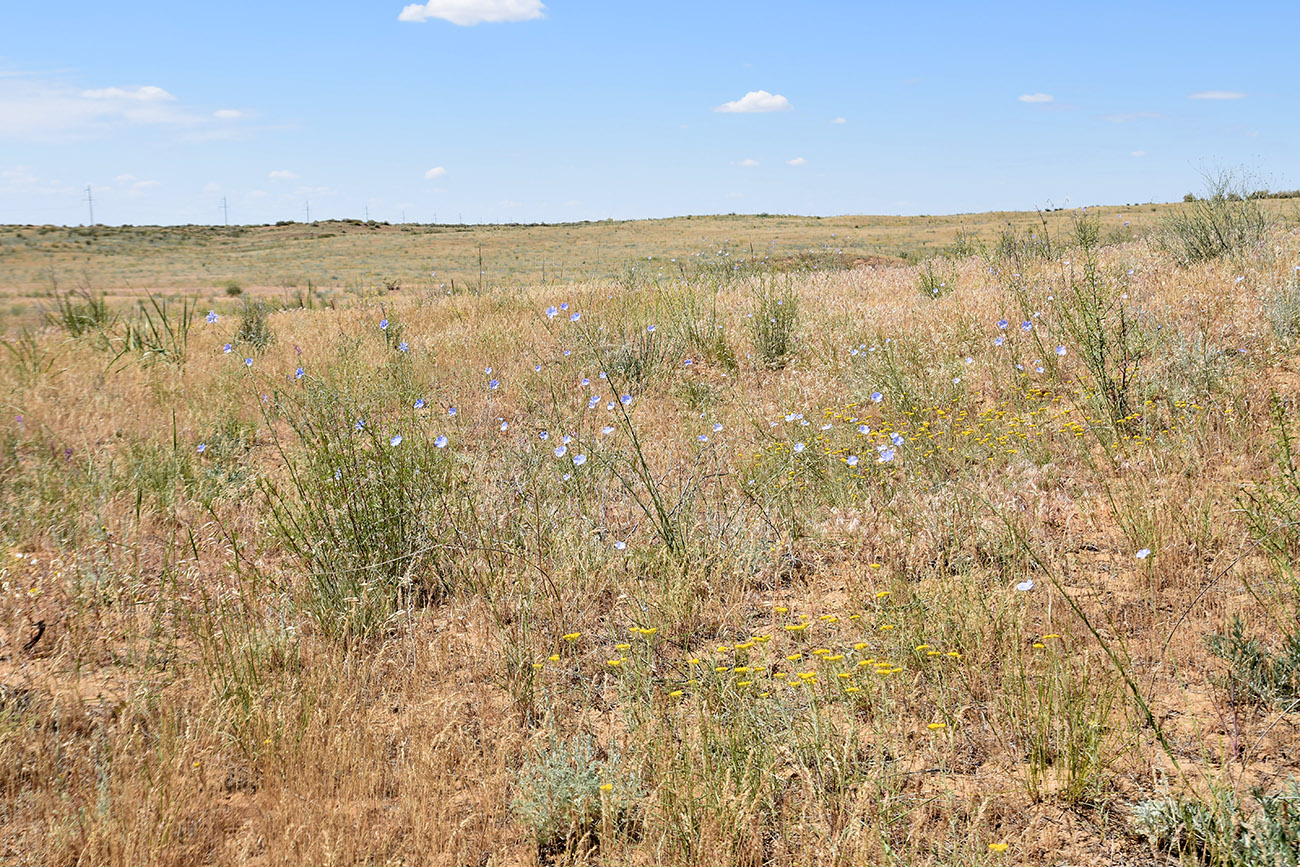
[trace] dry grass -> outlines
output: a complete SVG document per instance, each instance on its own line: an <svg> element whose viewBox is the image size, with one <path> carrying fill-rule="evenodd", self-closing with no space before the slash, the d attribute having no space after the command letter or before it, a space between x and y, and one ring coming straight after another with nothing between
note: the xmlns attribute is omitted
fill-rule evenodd
<svg viewBox="0 0 1300 867"><path fill-rule="evenodd" d="M1141 240L1086 250L1065 242L1048 257L958 257L943 266L955 289L926 298L917 266L709 269L448 294L436 287L339 295L333 308L276 311L267 348L221 350L238 326L233 305L214 324L196 320L185 360L119 354L121 322L75 340L47 326L34 344L51 364L0 369L7 409L0 438L0 593L0 858L37 864L345 863L1132 864L1164 861L1134 829L1132 807L1147 799L1236 791L1245 810L1297 774L1295 703L1253 694L1206 642L1239 617L1272 654L1295 632L1294 534L1277 427L1294 424L1298 364L1264 310L1300 260L1300 236L1278 227L1266 255L1182 268ZM779 370L758 358L750 315L787 291L797 300L794 350ZM1090 284L1102 301L1103 349L1065 326ZM700 249L646 232L634 254L687 257ZM368 256L380 260L411 237L398 227L372 231ZM1104 382L1129 366L1126 415L1115 417ZM318 522L276 528L276 503ZM191 286L159 270L144 285ZM409 531L382 533L403 515Z"/></svg>

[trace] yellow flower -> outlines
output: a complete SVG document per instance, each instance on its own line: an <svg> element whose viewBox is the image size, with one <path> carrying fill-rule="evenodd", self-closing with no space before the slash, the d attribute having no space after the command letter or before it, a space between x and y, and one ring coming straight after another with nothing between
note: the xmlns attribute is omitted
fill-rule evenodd
<svg viewBox="0 0 1300 867"><path fill-rule="evenodd" d="M927 644L921 644L915 647L915 651L919 653L919 652L930 649L931 646Z"/></svg>
<svg viewBox="0 0 1300 867"><path fill-rule="evenodd" d="M868 646L866 642L858 642L853 645L853 649L859 651L864 649Z"/></svg>
<svg viewBox="0 0 1300 867"><path fill-rule="evenodd" d="M816 656L826 656L830 655L830 650L823 648L818 648L811 651L812 654Z"/></svg>
<svg viewBox="0 0 1300 867"><path fill-rule="evenodd" d="M752 670L749 667L743 666L732 668L733 673L748 673Z"/></svg>
<svg viewBox="0 0 1300 867"><path fill-rule="evenodd" d="M554 654L548 657L549 661L554 662L559 662L561 658L558 654Z"/></svg>
<svg viewBox="0 0 1300 867"><path fill-rule="evenodd" d="M600 785L599 789L603 792L608 792L612 791L613 787L612 783L607 783Z"/></svg>
<svg viewBox="0 0 1300 867"><path fill-rule="evenodd" d="M749 649L753 647L755 643L754 641L749 641L744 643L738 644L735 647L736 650L745 650Z"/></svg>
<svg viewBox="0 0 1300 867"><path fill-rule="evenodd" d="M572 632L574 633L569 633L562 636L563 640L570 642L575 642L581 637L581 633L577 632Z"/></svg>
<svg viewBox="0 0 1300 867"><path fill-rule="evenodd" d="M679 689L673 691L669 693L670 697L678 698L683 695L683 690Z"/></svg>
<svg viewBox="0 0 1300 867"><path fill-rule="evenodd" d="M773 674L774 679L782 680L787 677L787 672L777 672Z"/></svg>
<svg viewBox="0 0 1300 867"><path fill-rule="evenodd" d="M715 648L716 652L721 653L729 652L731 648L728 646L722 645L724 646L719 646Z"/></svg>
<svg viewBox="0 0 1300 867"><path fill-rule="evenodd" d="M946 724L941 722L927 724L927 728L932 731L937 731L946 728Z"/></svg>
<svg viewBox="0 0 1300 867"><path fill-rule="evenodd" d="M723 665L715 666L715 672L726 672L729 670L729 666Z"/></svg>
<svg viewBox="0 0 1300 867"><path fill-rule="evenodd" d="M809 624L806 620L805 622L798 624L788 624L784 626L785 630L792 632L800 632L806 629Z"/></svg>
<svg viewBox="0 0 1300 867"><path fill-rule="evenodd" d="M891 624L883 624L879 627L881 631L887 631L895 629L895 625Z"/></svg>
<svg viewBox="0 0 1300 867"><path fill-rule="evenodd" d="M536 670L540 670L544 667L543 663L537 662L539 663L533 663L532 667Z"/></svg>
<svg viewBox="0 0 1300 867"><path fill-rule="evenodd" d="M878 569L882 567L882 564L878 563L870 563L870 568L874 569Z"/></svg>
<svg viewBox="0 0 1300 867"><path fill-rule="evenodd" d="M988 844L988 848L990 851L999 853L1004 852L1009 848L1009 844L1002 842L997 843L992 843Z"/></svg>
<svg viewBox="0 0 1300 867"><path fill-rule="evenodd" d="M827 614L819 616L821 620L832 623L838 622L839 618L833 614Z"/></svg>
<svg viewBox="0 0 1300 867"><path fill-rule="evenodd" d="M860 688L855 686L849 686L845 688L845 693L856 693L860 691Z"/></svg>
<svg viewBox="0 0 1300 867"><path fill-rule="evenodd" d="M836 676L841 679L847 679L851 677L851 673L847 672L841 672Z"/></svg>
<svg viewBox="0 0 1300 867"><path fill-rule="evenodd" d="M754 681L745 680L747 681L741 681L737 682L737 686L743 687L752 685Z"/></svg>
<svg viewBox="0 0 1300 867"><path fill-rule="evenodd" d="M688 664L695 665L700 665L702 661L698 658L692 658L688 660Z"/></svg>
<svg viewBox="0 0 1300 867"><path fill-rule="evenodd" d="M833 655L827 655L823 657L825 661L830 662L834 662L843 660L844 658L843 654L835 654Z"/></svg>
<svg viewBox="0 0 1300 867"><path fill-rule="evenodd" d="M1036 649L1044 649L1045 645L1040 642L1035 642L1032 646Z"/></svg>
<svg viewBox="0 0 1300 867"><path fill-rule="evenodd" d="M891 595L891 591L887 590L878 591L875 595L875 599L879 599L887 597Z"/></svg>
<svg viewBox="0 0 1300 867"><path fill-rule="evenodd" d="M775 606L773 610L777 613L782 614L788 613L789 609L784 606Z"/></svg>
<svg viewBox="0 0 1300 867"><path fill-rule="evenodd" d="M621 666L623 659L610 659L606 661L610 667L617 667Z"/></svg>
<svg viewBox="0 0 1300 867"><path fill-rule="evenodd" d="M1051 639L1058 639L1062 637L1058 634L1053 633L1042 636L1044 641Z"/></svg>
<svg viewBox="0 0 1300 867"><path fill-rule="evenodd" d="M658 629L657 626L653 628L643 628L639 631L644 637L648 637L652 636L657 633Z"/></svg>

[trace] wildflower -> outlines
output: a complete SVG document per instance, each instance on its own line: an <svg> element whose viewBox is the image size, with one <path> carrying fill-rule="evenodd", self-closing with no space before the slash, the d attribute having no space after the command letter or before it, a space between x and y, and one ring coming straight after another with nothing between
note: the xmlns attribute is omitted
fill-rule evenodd
<svg viewBox="0 0 1300 867"><path fill-rule="evenodd" d="M575 466L582 466L587 460L586 454L578 454L573 458L573 462Z"/></svg>
<svg viewBox="0 0 1300 867"><path fill-rule="evenodd" d="M444 448L448 443L448 438L444 435L439 435L434 442L435 446L440 449Z"/></svg>
<svg viewBox="0 0 1300 867"><path fill-rule="evenodd" d="M400 434L395 434L390 440L390 445L394 447L398 446L402 443L403 439Z"/></svg>
<svg viewBox="0 0 1300 867"><path fill-rule="evenodd" d="M873 402L878 403L882 402L883 396L881 392L877 391L871 394L870 397Z"/></svg>
<svg viewBox="0 0 1300 867"><path fill-rule="evenodd" d="M491 379L488 384L489 389L496 390L499 386L499 380L495 379Z"/></svg>
<svg viewBox="0 0 1300 867"><path fill-rule="evenodd" d="M998 843L992 843L988 844L989 851L998 853L1005 852L1010 845L1004 842L1000 842Z"/></svg>
<svg viewBox="0 0 1300 867"><path fill-rule="evenodd" d="M678 689L670 692L669 695L674 698L680 698L683 694L683 690Z"/></svg>
<svg viewBox="0 0 1300 867"><path fill-rule="evenodd" d="M1021 329L1026 332L1030 331L1032 328L1032 321L1025 321L1021 323Z"/></svg>
<svg viewBox="0 0 1300 867"><path fill-rule="evenodd" d="M621 551L625 550L627 546L624 541L618 540L613 543L613 547L617 550Z"/></svg>
<svg viewBox="0 0 1300 867"><path fill-rule="evenodd" d="M647 332L650 333L654 333L656 330L656 326L652 324L647 326Z"/></svg>
<svg viewBox="0 0 1300 867"><path fill-rule="evenodd" d="M423 409L426 404L424 399L417 399L414 405L414 409Z"/></svg>
<svg viewBox="0 0 1300 867"><path fill-rule="evenodd" d="M577 641L581 636L581 632L571 632L573 633L568 633L562 636L562 639L566 641L571 643Z"/></svg>
<svg viewBox="0 0 1300 867"><path fill-rule="evenodd" d="M364 430L365 426L364 420L358 419L354 425L354 429L356 432L360 432Z"/></svg>
<svg viewBox="0 0 1300 867"><path fill-rule="evenodd" d="M535 372L540 373L542 369L542 367L539 363L539 365L535 365Z"/></svg>
<svg viewBox="0 0 1300 867"><path fill-rule="evenodd" d="M247 367L251 367L253 363L253 359L250 357L246 357L243 364Z"/></svg>
<svg viewBox="0 0 1300 867"><path fill-rule="evenodd" d="M895 451L892 449L885 448L881 450L877 463L883 464L892 461L895 456Z"/></svg>
<svg viewBox="0 0 1300 867"><path fill-rule="evenodd" d="M1004 336L1000 335L995 339L994 344L995 346L1000 347L1004 345Z"/></svg>
<svg viewBox="0 0 1300 867"><path fill-rule="evenodd" d="M854 455L850 455L846 460L847 465L850 467L856 467L859 462L859 458Z"/></svg>
<svg viewBox="0 0 1300 867"><path fill-rule="evenodd" d="M1034 586L1034 580L1031 578L1016 584L1016 590L1022 592L1027 592L1032 590Z"/></svg>
<svg viewBox="0 0 1300 867"><path fill-rule="evenodd" d="M797 442L793 448L794 453L802 453L805 448L805 444L802 442Z"/></svg>
<svg viewBox="0 0 1300 867"><path fill-rule="evenodd" d="M904 438L899 434L895 432L890 434L890 438L892 443L896 446L901 446L904 442Z"/></svg>
<svg viewBox="0 0 1300 867"><path fill-rule="evenodd" d="M207 447L206 443L201 443L197 445L196 451L200 454L205 452Z"/></svg>
<svg viewBox="0 0 1300 867"><path fill-rule="evenodd" d="M931 723L927 725L927 728L932 731L938 731L946 728L946 724L941 722Z"/></svg>
<svg viewBox="0 0 1300 867"><path fill-rule="evenodd" d="M301 380L305 375L305 370L301 366L295 369L294 375L295 379Z"/></svg>
<svg viewBox="0 0 1300 867"><path fill-rule="evenodd" d="M797 624L786 624L784 628L786 631L795 632L801 632L805 630L809 624L807 621Z"/></svg>
<svg viewBox="0 0 1300 867"><path fill-rule="evenodd" d="M216 322L219 318L218 314L214 311L209 311L205 318L206 322L210 324Z"/></svg>
<svg viewBox="0 0 1300 867"><path fill-rule="evenodd" d="M563 311L567 311L569 308L569 304L566 302L561 303L559 310Z"/></svg>
<svg viewBox="0 0 1300 867"><path fill-rule="evenodd" d="M389 320L385 318L380 321L379 326L381 330L387 330L389 326Z"/></svg>
<svg viewBox="0 0 1300 867"><path fill-rule="evenodd" d="M997 328L1005 330L1009 325L1009 321L1004 318L997 321Z"/></svg>
<svg viewBox="0 0 1300 867"><path fill-rule="evenodd" d="M607 435L614 433L615 428L607 425L602 428L601 431L602 434Z"/></svg>
<svg viewBox="0 0 1300 867"><path fill-rule="evenodd" d="M621 643L615 645L615 649L621 651L626 651L631 649L631 645L627 643Z"/></svg>
<svg viewBox="0 0 1300 867"><path fill-rule="evenodd" d="M1057 355L1062 357L1066 355L1067 351L1066 347L1063 345L1058 345L1055 350Z"/></svg>
<svg viewBox="0 0 1300 867"><path fill-rule="evenodd" d="M581 315L580 313L574 312L570 317L570 322L575 322L579 320Z"/></svg>
<svg viewBox="0 0 1300 867"><path fill-rule="evenodd" d="M604 783L599 787L600 791L605 792L609 792L613 790L613 785L609 783Z"/></svg>
<svg viewBox="0 0 1300 867"><path fill-rule="evenodd" d="M399 343L397 348L399 352L403 352L404 353L409 351L409 345L405 340Z"/></svg>
<svg viewBox="0 0 1300 867"><path fill-rule="evenodd" d="M1136 557L1139 559L1145 559L1150 556L1151 552L1150 548L1143 548L1137 552Z"/></svg>
<svg viewBox="0 0 1300 867"><path fill-rule="evenodd" d="M223 347L223 353L229 354L232 352L233 348L232 344L226 343Z"/></svg>
<svg viewBox="0 0 1300 867"><path fill-rule="evenodd" d="M870 429L868 425L864 424L860 424L857 429L860 435L867 435L870 433Z"/></svg>
<svg viewBox="0 0 1300 867"><path fill-rule="evenodd" d="M632 396L629 394L625 394L620 397L620 402L625 406L629 406L632 404L633 400Z"/></svg>
<svg viewBox="0 0 1300 867"><path fill-rule="evenodd" d="M887 590L882 590L875 593L875 599L881 599L891 595L891 591Z"/></svg>
<svg viewBox="0 0 1300 867"><path fill-rule="evenodd" d="M448 408L448 415L453 416L457 415L458 411L456 407L453 406Z"/></svg>
<svg viewBox="0 0 1300 867"><path fill-rule="evenodd" d="M546 309L545 313L548 318L553 318L558 315L558 310L555 306L551 306Z"/></svg>
<svg viewBox="0 0 1300 867"><path fill-rule="evenodd" d="M712 429L715 433L723 431L723 425L720 423L715 423L712 427Z"/></svg>
<svg viewBox="0 0 1300 867"><path fill-rule="evenodd" d="M702 434L698 436L698 441L701 443L707 443L709 440L709 436Z"/></svg>
<svg viewBox="0 0 1300 867"><path fill-rule="evenodd" d="M567 446L561 445L555 448L554 453L557 458L563 457L568 451Z"/></svg>

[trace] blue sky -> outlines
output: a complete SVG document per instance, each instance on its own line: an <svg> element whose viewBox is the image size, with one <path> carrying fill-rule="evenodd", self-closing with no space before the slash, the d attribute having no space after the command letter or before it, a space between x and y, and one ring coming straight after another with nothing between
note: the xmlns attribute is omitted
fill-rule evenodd
<svg viewBox="0 0 1300 867"><path fill-rule="evenodd" d="M305 218L359 217L427 222L535 222L713 213L914 214L1171 200L1202 187L1202 171L1242 167L1273 189L1300 187L1300 75L1286 46L1300 26L1300 3L1116 3L635 2L631 0L479 0L178 3L130 0L118 4L6 3L0 40L0 222L85 223L85 186L93 186L97 221L107 223L221 223L224 196L232 224Z"/></svg>

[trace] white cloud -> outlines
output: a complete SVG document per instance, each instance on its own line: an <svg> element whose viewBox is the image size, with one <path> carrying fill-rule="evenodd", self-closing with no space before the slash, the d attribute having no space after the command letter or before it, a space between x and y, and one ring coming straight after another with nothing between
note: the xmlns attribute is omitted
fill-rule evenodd
<svg viewBox="0 0 1300 867"><path fill-rule="evenodd" d="M759 161L751 158L746 158L733 164L742 167L756 167L760 165Z"/></svg>
<svg viewBox="0 0 1300 867"><path fill-rule="evenodd" d="M807 160L802 157L797 157L787 161L787 165L794 166L803 166L807 164Z"/></svg>
<svg viewBox="0 0 1300 867"><path fill-rule="evenodd" d="M758 113L791 110L792 106L788 99L782 95L770 93L764 90L750 92L740 99L717 106L713 111L723 113Z"/></svg>
<svg viewBox="0 0 1300 867"><path fill-rule="evenodd" d="M214 112L213 116L219 119L236 119L242 117L242 112L231 109L221 109Z"/></svg>
<svg viewBox="0 0 1300 867"><path fill-rule="evenodd" d="M121 174L116 176L115 180L123 183L135 181L137 177L129 173L127 174Z"/></svg>
<svg viewBox="0 0 1300 867"><path fill-rule="evenodd" d="M86 99L128 100L144 102L167 101L175 100L174 96L162 88L155 86L143 86L134 88L123 88L113 87L98 89L83 90L80 95Z"/></svg>
<svg viewBox="0 0 1300 867"><path fill-rule="evenodd" d="M298 174L288 170L273 170L269 172L268 178L275 180L294 180L300 177Z"/></svg>
<svg viewBox="0 0 1300 867"><path fill-rule="evenodd" d="M1189 99L1208 100L1229 100L1244 99L1247 95L1241 92L1218 90L1211 90L1194 93L1189 95Z"/></svg>
<svg viewBox="0 0 1300 867"><path fill-rule="evenodd" d="M1018 97L1018 100L1025 103L1049 103L1054 102L1054 97L1050 94L1040 92L1036 93L1023 94Z"/></svg>
<svg viewBox="0 0 1300 867"><path fill-rule="evenodd" d="M1131 152L1131 156L1139 158L1146 156L1146 152L1142 150L1136 150Z"/></svg>
<svg viewBox="0 0 1300 867"><path fill-rule="evenodd" d="M437 166L424 173L424 179L431 180L444 176L448 171L442 166Z"/></svg>
<svg viewBox="0 0 1300 867"><path fill-rule="evenodd" d="M420 23L433 19L444 20L459 26L472 26L481 23L498 23L531 20L544 17L545 5L539 0L430 0L422 4L418 3L405 6L398 17L399 21Z"/></svg>
<svg viewBox="0 0 1300 867"><path fill-rule="evenodd" d="M829 122L835 124L842 124L846 123L846 119L843 117L836 117Z"/></svg>

